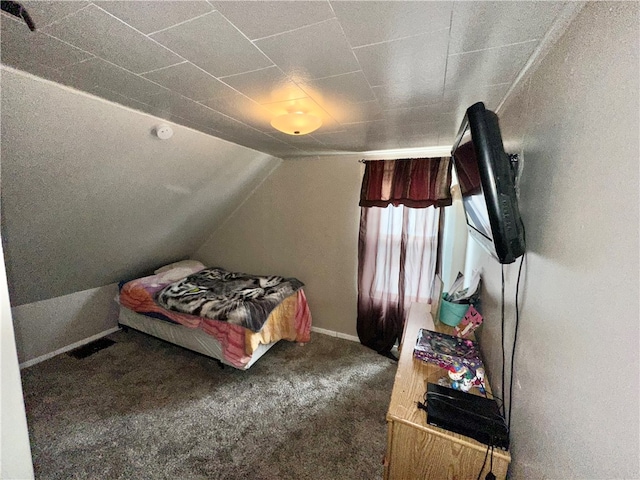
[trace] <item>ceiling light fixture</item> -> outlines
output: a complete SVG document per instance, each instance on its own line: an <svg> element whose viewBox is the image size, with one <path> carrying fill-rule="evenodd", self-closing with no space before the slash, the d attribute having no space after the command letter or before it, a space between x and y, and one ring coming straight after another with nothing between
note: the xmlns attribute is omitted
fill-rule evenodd
<svg viewBox="0 0 640 480"><path fill-rule="evenodd" d="M284 133L291 135L304 135L312 132L318 129L322 124L321 119L313 115L302 112L293 112L276 117L271 121L271 125L276 129Z"/></svg>

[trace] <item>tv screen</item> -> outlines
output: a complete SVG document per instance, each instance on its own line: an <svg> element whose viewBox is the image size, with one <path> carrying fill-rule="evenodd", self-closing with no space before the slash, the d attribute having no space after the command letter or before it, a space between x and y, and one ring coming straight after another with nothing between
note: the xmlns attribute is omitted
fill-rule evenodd
<svg viewBox="0 0 640 480"><path fill-rule="evenodd" d="M479 102L468 108L462 122L452 149L452 155L463 198L463 202L470 235L503 264L513 262L525 252L524 229L518 207L515 185L515 176L509 157L504 150L497 114L486 109L483 103Z"/></svg>

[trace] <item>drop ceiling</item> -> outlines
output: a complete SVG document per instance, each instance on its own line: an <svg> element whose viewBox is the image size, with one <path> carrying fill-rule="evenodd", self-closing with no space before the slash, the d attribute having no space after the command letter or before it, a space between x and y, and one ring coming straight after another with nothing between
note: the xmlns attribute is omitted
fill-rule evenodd
<svg viewBox="0 0 640 480"><path fill-rule="evenodd" d="M521 71L539 49L542 41L567 8L568 2L438 2L298 1L22 1L38 30L31 33L24 22L3 12L1 19L1 59L4 64L241 145L284 158L311 155L447 145L452 142L465 108L478 100L495 110ZM273 117L293 111L306 111L322 118L323 125L305 137L278 133L270 124Z"/></svg>

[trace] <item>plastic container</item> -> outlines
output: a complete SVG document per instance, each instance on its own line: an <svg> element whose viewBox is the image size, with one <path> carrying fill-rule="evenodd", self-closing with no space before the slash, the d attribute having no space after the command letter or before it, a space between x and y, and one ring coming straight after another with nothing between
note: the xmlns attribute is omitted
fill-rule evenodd
<svg viewBox="0 0 640 480"><path fill-rule="evenodd" d="M469 304L462 304L452 303L444 300L444 296L448 294L445 292L440 303L439 320L446 325L453 327L457 326L464 317L470 306Z"/></svg>

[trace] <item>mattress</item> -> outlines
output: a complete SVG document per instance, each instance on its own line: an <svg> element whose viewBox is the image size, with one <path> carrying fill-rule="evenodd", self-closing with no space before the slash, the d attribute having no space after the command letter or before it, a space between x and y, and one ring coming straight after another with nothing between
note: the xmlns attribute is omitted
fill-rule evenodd
<svg viewBox="0 0 640 480"><path fill-rule="evenodd" d="M303 289L299 288L296 292L282 300L269 314L263 325L257 332L232 322L188 314L165 309L155 301L157 293L169 285L205 268L200 262L192 262L188 265L172 265L158 269L154 275L132 280L122 284L118 300L120 304L120 323L135 329L219 360L224 363L243 370L248 368L278 341L283 339L303 343L310 341L311 316Z"/></svg>
<svg viewBox="0 0 640 480"><path fill-rule="evenodd" d="M221 343L217 339L201 330L189 328L179 324L172 323L138 313L121 306L119 314L119 324L126 326L196 352L218 360L223 363L242 370L248 369L278 341L266 344L260 343L254 350L247 363L241 366L233 364L226 360Z"/></svg>

